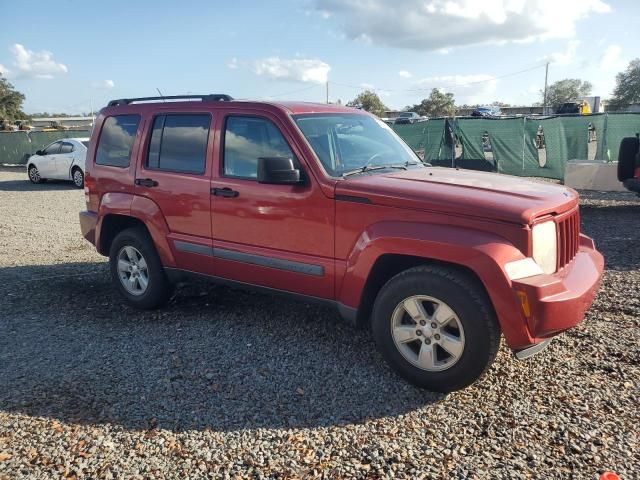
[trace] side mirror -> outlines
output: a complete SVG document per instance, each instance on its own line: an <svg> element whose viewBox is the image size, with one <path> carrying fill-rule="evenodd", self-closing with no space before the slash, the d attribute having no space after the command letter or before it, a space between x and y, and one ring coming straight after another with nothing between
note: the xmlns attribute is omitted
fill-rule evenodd
<svg viewBox="0 0 640 480"><path fill-rule="evenodd" d="M42 150L38 150L34 153L37 155L42 156L44 155L44 151Z"/></svg>
<svg viewBox="0 0 640 480"><path fill-rule="evenodd" d="M293 159L284 157L258 157L257 179L259 183L270 184L298 184L302 183L301 174L300 170L294 167Z"/></svg>

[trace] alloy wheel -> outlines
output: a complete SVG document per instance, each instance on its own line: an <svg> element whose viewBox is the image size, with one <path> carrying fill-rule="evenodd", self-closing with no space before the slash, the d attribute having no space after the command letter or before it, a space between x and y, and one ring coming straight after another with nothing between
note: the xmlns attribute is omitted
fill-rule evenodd
<svg viewBox="0 0 640 480"><path fill-rule="evenodd" d="M149 273L146 261L138 249L132 246L125 246L118 252L118 261L117 266L118 276L122 285L128 293L138 296L145 293L149 284Z"/></svg>

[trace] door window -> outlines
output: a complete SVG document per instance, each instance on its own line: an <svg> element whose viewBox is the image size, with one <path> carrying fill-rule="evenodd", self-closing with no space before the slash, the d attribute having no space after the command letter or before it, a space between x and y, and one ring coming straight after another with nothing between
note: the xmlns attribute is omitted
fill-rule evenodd
<svg viewBox="0 0 640 480"><path fill-rule="evenodd" d="M60 154L65 154L72 153L74 149L72 144L70 143L64 142L61 147L60 150Z"/></svg>
<svg viewBox="0 0 640 480"><path fill-rule="evenodd" d="M211 116L207 114L178 114L174 115L161 115L155 118L148 150L146 168L198 174L202 174L205 170L207 143L211 120Z"/></svg>
<svg viewBox="0 0 640 480"><path fill-rule="evenodd" d="M49 155L58 154L60 150L61 144L61 142L55 142L47 147L44 151L44 155Z"/></svg>
<svg viewBox="0 0 640 480"><path fill-rule="evenodd" d="M264 118L237 116L229 116L226 120L224 139L223 172L225 176L255 179L257 178L257 165L259 157L282 157L295 159L289 146L278 128L270 121Z"/></svg>

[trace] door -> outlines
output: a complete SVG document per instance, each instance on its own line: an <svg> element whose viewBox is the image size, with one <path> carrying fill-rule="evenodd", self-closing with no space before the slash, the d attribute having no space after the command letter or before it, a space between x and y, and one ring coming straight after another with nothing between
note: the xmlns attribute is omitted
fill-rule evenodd
<svg viewBox="0 0 640 480"><path fill-rule="evenodd" d="M202 273L211 273L210 161L213 144L213 136L210 132L213 122L211 113L159 113L147 119L147 134L141 160L135 176L135 193L149 198L159 207L170 231L168 240L179 268Z"/></svg>
<svg viewBox="0 0 640 480"><path fill-rule="evenodd" d="M51 144L44 149L37 163L37 167L40 173L41 178L57 178L56 163L56 159L61 147L62 142L58 141Z"/></svg>
<svg viewBox="0 0 640 480"><path fill-rule="evenodd" d="M68 142L62 142L61 147L59 152L56 156L55 164L56 174L56 178L63 179L71 179L70 169L73 162L73 158L75 147L72 143Z"/></svg>
<svg viewBox="0 0 640 480"><path fill-rule="evenodd" d="M267 115L241 115L228 113L224 119L216 148L218 164L212 175L212 221L214 268L216 275L248 283L324 298L334 298L334 247L333 243L334 211L333 200L324 195L303 161L292 137L287 134L278 118ZM292 158L298 166L305 181L299 185L261 184L257 182L258 157L274 156Z"/></svg>

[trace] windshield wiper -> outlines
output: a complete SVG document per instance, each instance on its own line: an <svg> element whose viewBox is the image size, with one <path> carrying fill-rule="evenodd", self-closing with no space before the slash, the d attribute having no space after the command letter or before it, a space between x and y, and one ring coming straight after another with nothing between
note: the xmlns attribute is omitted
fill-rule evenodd
<svg viewBox="0 0 640 480"><path fill-rule="evenodd" d="M373 166L365 165L356 169L345 172L342 174L343 178L348 177L348 176L360 173L388 168L391 166L387 165L375 165Z"/></svg>
<svg viewBox="0 0 640 480"><path fill-rule="evenodd" d="M364 166L354 170L348 171L342 174L343 178L352 175L369 171L384 169L388 168L393 169L400 169L407 170L408 166L413 165L424 165L424 163L415 161L406 161L405 163L401 164L371 165L364 165Z"/></svg>

